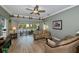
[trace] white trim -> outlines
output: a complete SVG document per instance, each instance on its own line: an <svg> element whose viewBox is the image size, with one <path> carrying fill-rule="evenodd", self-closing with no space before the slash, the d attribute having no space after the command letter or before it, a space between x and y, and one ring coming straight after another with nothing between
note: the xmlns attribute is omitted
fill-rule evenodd
<svg viewBox="0 0 79 59"><path fill-rule="evenodd" d="M70 6L66 8L63 9L51 14L51 15L44 17L47 18L49 17L57 14L67 10L77 6L78 5L74 5Z"/></svg>
<svg viewBox="0 0 79 59"><path fill-rule="evenodd" d="M1 5L1 6L7 13L12 14L5 6Z"/></svg>

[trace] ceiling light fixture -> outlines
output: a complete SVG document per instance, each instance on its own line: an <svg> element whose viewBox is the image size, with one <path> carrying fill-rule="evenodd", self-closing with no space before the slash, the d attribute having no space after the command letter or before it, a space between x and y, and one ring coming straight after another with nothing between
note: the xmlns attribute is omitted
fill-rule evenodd
<svg viewBox="0 0 79 59"><path fill-rule="evenodd" d="M33 12L36 14L39 12L36 10Z"/></svg>

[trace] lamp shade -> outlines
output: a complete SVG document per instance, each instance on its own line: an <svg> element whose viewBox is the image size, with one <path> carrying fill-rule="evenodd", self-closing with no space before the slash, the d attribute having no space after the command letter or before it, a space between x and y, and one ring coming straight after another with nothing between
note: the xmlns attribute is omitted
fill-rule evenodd
<svg viewBox="0 0 79 59"><path fill-rule="evenodd" d="M16 30L16 27L14 26L11 28L14 30Z"/></svg>

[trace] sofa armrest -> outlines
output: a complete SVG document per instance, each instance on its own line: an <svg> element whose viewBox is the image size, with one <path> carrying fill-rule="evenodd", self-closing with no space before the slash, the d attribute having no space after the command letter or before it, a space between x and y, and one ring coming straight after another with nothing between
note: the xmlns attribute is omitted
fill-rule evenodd
<svg viewBox="0 0 79 59"><path fill-rule="evenodd" d="M46 48L46 52L50 52L61 53L65 53L76 52L76 48L79 44L79 37L76 37L78 38L74 38L76 39L70 42L66 43L65 43L61 45L58 45L53 47L46 44L45 46Z"/></svg>

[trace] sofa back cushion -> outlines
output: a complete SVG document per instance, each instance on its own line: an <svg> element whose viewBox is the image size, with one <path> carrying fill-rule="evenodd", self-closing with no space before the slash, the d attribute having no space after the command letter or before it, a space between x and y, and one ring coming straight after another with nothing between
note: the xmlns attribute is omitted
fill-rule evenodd
<svg viewBox="0 0 79 59"><path fill-rule="evenodd" d="M52 41L54 40L47 39L47 45L51 47L55 47L56 46L56 42Z"/></svg>
<svg viewBox="0 0 79 59"><path fill-rule="evenodd" d="M70 39L75 37L76 36L69 35L65 36L62 40L65 40Z"/></svg>
<svg viewBox="0 0 79 59"><path fill-rule="evenodd" d="M60 44L57 45L61 45L69 43L74 41L79 37L75 37L70 39L64 40L58 43Z"/></svg>

